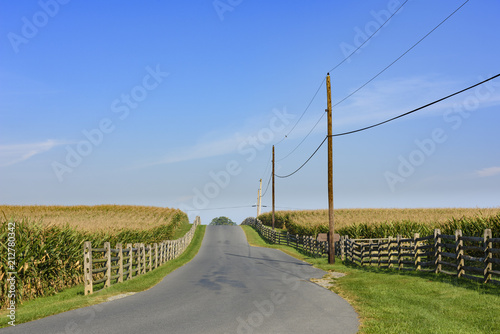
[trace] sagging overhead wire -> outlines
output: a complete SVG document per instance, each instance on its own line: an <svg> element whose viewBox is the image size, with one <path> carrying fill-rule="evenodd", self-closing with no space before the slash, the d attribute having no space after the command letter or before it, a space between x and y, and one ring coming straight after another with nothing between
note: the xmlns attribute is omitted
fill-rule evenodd
<svg viewBox="0 0 500 334"><path fill-rule="evenodd" d="M449 15L425 35L402 54L374 76L367 81L355 90L334 104L331 108L334 108L343 102L351 97L370 83L383 73L403 57L433 32L452 16L465 5L470 0L467 0L463 3ZM301 145L314 130L323 118L324 116L324 112L316 123L298 145L284 157L276 161L280 161L283 160L289 156L298 149ZM361 45L352 53L342 61L333 68L328 72L331 72L339 66L349 58L354 53L374 35L380 28L373 34ZM304 112L292 129L293 130L301 119L305 112ZM401 9L401 7L408 1L405 1L397 10L394 14ZM382 26L389 20L392 16L386 20ZM325 82L324 78L321 85ZM314 97L315 97L319 90L318 89ZM309 105L313 102L311 101Z"/></svg>
<svg viewBox="0 0 500 334"><path fill-rule="evenodd" d="M271 151L268 161L268 162L264 171L262 175L264 176L262 177L260 178L263 179L264 179L264 177L267 173L268 168L271 166L272 151Z"/></svg>
<svg viewBox="0 0 500 334"><path fill-rule="evenodd" d="M387 20L360 45L346 57L329 71L327 72L331 73L332 72L351 57L353 55L369 41L385 24L408 2L408 0L406 0L401 6L397 8L397 9L393 14L389 16Z"/></svg>
<svg viewBox="0 0 500 334"><path fill-rule="evenodd" d="M451 17L466 4L470 0L467 0L463 3L449 15L437 25L430 31L414 44L402 54L392 62L374 76L366 82L351 93L333 105L332 108L333 108L340 104L355 94L375 79L403 57L433 32Z"/></svg>
<svg viewBox="0 0 500 334"><path fill-rule="evenodd" d="M322 81L318 87L318 88L312 98L303 112L297 121L292 128L282 139L278 141L275 145L277 145L287 138L290 134L295 128L301 120L309 108L316 97L318 93L323 85L326 79L326 76Z"/></svg>
<svg viewBox="0 0 500 334"><path fill-rule="evenodd" d="M188 210L184 210L185 212L198 211L205 211L216 210L231 209L248 208L254 207L251 205L246 205L244 206L238 206L228 207L212 208L194 209Z"/></svg>
<svg viewBox="0 0 500 334"><path fill-rule="evenodd" d="M334 137L342 136L359 132L367 130L381 125L397 119L408 115L415 112L423 109L440 102L459 94L471 89L480 85L496 78L500 76L500 73L480 82L461 90L439 99L420 107L399 115L395 117L389 119L369 126L362 128L346 132L331 135Z"/></svg>
<svg viewBox="0 0 500 334"><path fill-rule="evenodd" d="M351 134L364 131L387 123L411 114L418 111L426 108L469 90L478 86L494 79L500 77L500 73L491 77L480 82L463 89L439 99L427 104L404 113L386 120L369 126L346 132L334 134L333 133L332 137L337 137ZM275 175L277 177L282 178L286 178L292 176L305 166L317 152L321 147L329 136L326 136L310 157L298 168L293 172L287 175L283 176Z"/></svg>
<svg viewBox="0 0 500 334"><path fill-rule="evenodd" d="M298 149L302 143L303 143L316 127L322 119L324 115L323 113L322 116L320 118L307 134L296 147L285 156L282 158L277 160L278 162L283 160L285 159Z"/></svg>
<svg viewBox="0 0 500 334"><path fill-rule="evenodd" d="M329 72L333 72L336 69L351 57L371 39L382 27L386 25L386 24L409 0L405 0L402 5L398 7L394 13L387 18L376 31L371 34L366 40L347 56L330 70ZM276 145L280 143L287 138L290 133L294 130L305 114L313 102L324 83L326 78L323 79L315 93L297 121L284 137L275 144Z"/></svg>
<svg viewBox="0 0 500 334"><path fill-rule="evenodd" d="M310 157L297 169L293 172L287 175L283 176L277 175L275 174L276 177L281 178L286 178L291 176L298 172L298 171L304 167L317 152L321 147L324 143L328 137L329 136L326 136L319 146L316 149Z"/></svg>
<svg viewBox="0 0 500 334"><path fill-rule="evenodd" d="M264 197L268 190L272 177L272 173L270 173L270 176L268 181L267 184L266 188L264 192L261 196L262 197Z"/></svg>

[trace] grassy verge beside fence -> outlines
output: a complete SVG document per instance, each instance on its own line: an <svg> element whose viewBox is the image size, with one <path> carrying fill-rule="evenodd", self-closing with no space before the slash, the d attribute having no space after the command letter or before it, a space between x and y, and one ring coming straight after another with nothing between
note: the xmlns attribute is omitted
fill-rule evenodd
<svg viewBox="0 0 500 334"><path fill-rule="evenodd" d="M83 284L64 290L52 296L42 297L26 302L16 310L16 324L22 323L34 320L75 309L98 304L106 301L111 297L123 294L143 291L152 287L161 281L166 275L187 263L197 254L202 242L204 235L206 226L200 225L196 230L193 240L182 255L175 259L167 262L155 270L128 281L115 285L91 295L84 296L84 289ZM0 323L0 327L7 327L6 309L0 312L0 318L3 319Z"/></svg>
<svg viewBox="0 0 500 334"><path fill-rule="evenodd" d="M500 333L500 326L497 319L500 312L500 288L453 277L420 272L402 272L394 270L382 270L372 267L362 267L342 264L338 258L336 265L329 265L326 258L312 258L284 245L272 245L263 240L254 228L249 226L243 226L249 245L279 249L290 255L307 262L326 271L334 271L346 273L344 277L332 280L334 284L333 290L351 303L360 316L361 326L359 333Z"/></svg>

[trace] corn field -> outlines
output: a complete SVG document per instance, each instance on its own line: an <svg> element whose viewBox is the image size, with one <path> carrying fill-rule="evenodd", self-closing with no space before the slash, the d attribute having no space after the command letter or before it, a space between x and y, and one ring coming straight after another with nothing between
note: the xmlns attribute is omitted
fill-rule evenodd
<svg viewBox="0 0 500 334"><path fill-rule="evenodd" d="M163 224L146 230L128 229L122 229L118 231L109 231L91 228L87 231L69 225L63 226L34 221L27 218L15 220L4 215L0 230L1 249L0 256L0 278L2 282L0 296L0 308L7 308L7 272L12 271L7 268L7 248L8 222L15 222L16 255L17 287L17 303L41 296L51 295L66 288L74 286L83 282L82 250L84 241L91 240L93 247L97 247L106 242L115 243L154 243L171 238L179 226L189 223L186 214L176 209L175 215L169 215L169 219L164 221ZM91 221L87 221L87 225L91 225Z"/></svg>
<svg viewBox="0 0 500 334"><path fill-rule="evenodd" d="M335 233L342 235L347 235L351 238L381 238L399 235L406 237L412 237L415 232L421 235L431 235L434 229L440 229L443 234L454 234L455 230L460 229L466 235L480 237L485 229L491 229L494 237L500 237L500 208L482 209L448 209L343 209L335 210ZM328 232L328 210L306 210L302 211L276 211L275 216L275 227L285 229L292 234L307 235L315 235ZM266 225L271 226L272 222L272 214L268 212L257 217Z"/></svg>
<svg viewBox="0 0 500 334"><path fill-rule="evenodd" d="M78 230L91 232L96 231L113 232L118 232L124 229L133 230L145 230L149 229L170 223L173 218L181 212L177 209L156 207L124 205L70 206L44 206L32 205L28 206L8 205L0 205L0 211L6 220L11 219L18 221L26 219L32 222L36 222L43 226L57 226L64 227L68 225Z"/></svg>

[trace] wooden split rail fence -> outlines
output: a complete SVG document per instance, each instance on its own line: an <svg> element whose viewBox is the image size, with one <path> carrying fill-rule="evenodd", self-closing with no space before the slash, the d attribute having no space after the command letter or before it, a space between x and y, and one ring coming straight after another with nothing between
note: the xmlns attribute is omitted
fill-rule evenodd
<svg viewBox="0 0 500 334"><path fill-rule="evenodd" d="M103 248L93 248L90 241L84 242L84 283L85 295L94 293L94 286L99 284L104 283L101 289L108 287L115 283L119 283L150 271L168 261L176 258L181 255L190 243L194 235L197 226L201 223L197 216L190 230L181 238L174 240L166 240L158 244L146 245L142 243L128 244L124 248L121 243L116 244L115 248L111 248L110 243L105 241Z"/></svg>
<svg viewBox="0 0 500 334"><path fill-rule="evenodd" d="M422 237L415 233L413 238L393 237L378 239L351 239L347 236L341 236L340 241L340 256L345 260L362 265L369 265L388 268L395 268L401 270L409 270L426 271L451 275L470 279L485 283L491 283L500 284L500 238L492 238L492 234L490 229L485 230L483 237L462 236L462 230L457 230L454 235L447 235L441 234L440 230L436 229L433 235Z"/></svg>
<svg viewBox="0 0 500 334"><path fill-rule="evenodd" d="M248 219L245 224L255 227L261 236L270 242L276 244L285 245L290 246L307 253L314 257L320 257L328 254L328 242L318 240L311 236L305 235L291 234L287 232L276 231L266 226L258 219ZM336 248L340 247L336 241ZM336 254L339 251L336 249Z"/></svg>
<svg viewBox="0 0 500 334"><path fill-rule="evenodd" d="M485 283L500 284L500 238L493 238L491 230L486 228L482 237L463 236L461 230L457 230L454 235L444 235L437 228L433 235L420 237L418 233L411 238L405 238L401 236L375 239L352 239L347 236L341 236L339 241L335 241L335 252L343 261L347 261L361 265L367 265L404 270L413 270L440 273L466 278ZM257 219L249 219L244 223L255 227L264 238L273 243L291 246L315 256L322 256L328 254L328 242L317 240L310 236L302 235L293 235L286 232L277 232L264 225Z"/></svg>

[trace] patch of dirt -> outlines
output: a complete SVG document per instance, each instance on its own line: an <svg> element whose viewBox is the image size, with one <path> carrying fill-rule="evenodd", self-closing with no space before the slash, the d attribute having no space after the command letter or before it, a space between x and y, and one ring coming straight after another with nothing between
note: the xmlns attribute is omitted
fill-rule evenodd
<svg viewBox="0 0 500 334"><path fill-rule="evenodd" d="M117 295L107 298L107 302L119 299L124 298L131 295L135 294L137 292L130 292L126 293Z"/></svg>
<svg viewBox="0 0 500 334"><path fill-rule="evenodd" d="M321 278L311 278L310 281L327 289L329 289L335 285L334 280L338 278L342 277L346 275L345 273L334 272L330 272Z"/></svg>

